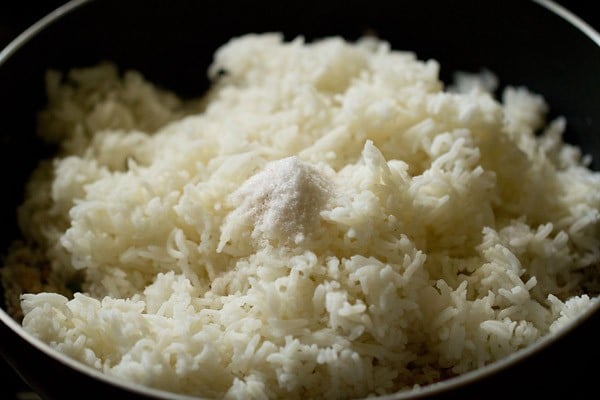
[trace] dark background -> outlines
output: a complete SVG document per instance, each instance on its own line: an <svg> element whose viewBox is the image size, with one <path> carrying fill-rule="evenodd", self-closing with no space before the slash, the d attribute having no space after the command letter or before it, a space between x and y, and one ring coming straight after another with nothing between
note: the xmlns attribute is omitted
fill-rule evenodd
<svg viewBox="0 0 600 400"><path fill-rule="evenodd" d="M50 0L27 2L2 0L0 4L0 49L14 39L18 34L52 10L64 3L64 0ZM594 376L600 372L600 368L593 371L580 370L576 365L567 366L565 373L573 375L568 379L563 382L545 382L543 376L537 376L536 371L532 371L532 385L556 385L557 389L565 385L571 385L578 381L577 388L573 387L573 394L576 399L582 392L582 386L594 393L596 384ZM0 399L35 399L36 397L0 356ZM562 0L556 2L568 8L593 27L600 30L600 13L594 11L596 2L583 0ZM590 327L600 336L600 329L598 323ZM557 362L555 367L564 369L565 366ZM485 398L493 398L493 393L488 393ZM589 398L596 398L597 395L593 395ZM564 393L563 389L556 392ZM597 364L600 366L600 359Z"/></svg>

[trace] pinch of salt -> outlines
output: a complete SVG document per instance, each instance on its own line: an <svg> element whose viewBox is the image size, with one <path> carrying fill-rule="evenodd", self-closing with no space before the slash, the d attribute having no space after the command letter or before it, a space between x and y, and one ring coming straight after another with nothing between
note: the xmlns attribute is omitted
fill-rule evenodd
<svg viewBox="0 0 600 400"><path fill-rule="evenodd" d="M275 240L285 243L301 243L318 222L319 212L329 196L329 183L314 167L294 156L268 163L263 170L246 180L239 189L231 195L230 200L236 207L226 218L222 231L219 246L219 252L229 240L235 238L245 227L252 226L251 237L258 240L262 239Z"/></svg>

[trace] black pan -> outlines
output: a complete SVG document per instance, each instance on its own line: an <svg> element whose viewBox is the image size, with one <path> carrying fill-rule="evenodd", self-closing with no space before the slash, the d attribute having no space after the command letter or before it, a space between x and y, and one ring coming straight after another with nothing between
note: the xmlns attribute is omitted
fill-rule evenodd
<svg viewBox="0 0 600 400"><path fill-rule="evenodd" d="M43 75L48 68L65 70L106 60L115 61L122 69L138 69L150 80L187 97L199 96L207 87L206 70L215 49L231 37L250 32L283 31L288 39L300 34L310 39L334 35L354 39L371 30L392 43L392 48L416 51L420 59L435 58L442 65L442 78L448 81L455 70L478 71L485 67L499 75L501 85L523 85L544 96L551 107L551 116L566 115L568 122L567 141L577 144L594 158L592 168L600 170L600 35L556 3L544 0L475 1L471 0L450 1L350 0L343 2L308 0L300 2L284 2L117 0L92 1L74 0L36 24L0 53L0 171L3 188L1 208L0 250L3 254L13 238L18 237L14 210L22 200L24 183L39 159L50 155L52 151L35 137L35 113L44 106ZM585 314L573 328L558 337L543 339L537 344L490 366L424 389L413 396L456 399L501 398L533 394L538 398L579 397L584 391L595 387L595 371L600 354L596 339L600 332L600 313L596 308ZM168 394L143 388L106 377L59 354L26 333L4 311L0 309L0 352L36 391L45 398L133 398L164 397ZM406 398L405 394L391 398Z"/></svg>

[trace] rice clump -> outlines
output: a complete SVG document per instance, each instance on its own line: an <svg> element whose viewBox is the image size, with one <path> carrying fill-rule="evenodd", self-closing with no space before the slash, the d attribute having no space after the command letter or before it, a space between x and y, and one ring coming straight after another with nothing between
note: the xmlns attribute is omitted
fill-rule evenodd
<svg viewBox="0 0 600 400"><path fill-rule="evenodd" d="M25 240L13 244L2 271L8 307L25 329L65 354L113 376L170 391L212 398L351 398L379 395L426 385L481 367L527 346L567 325L596 301L599 241L600 176L587 168L589 161L576 147L563 143L564 118L547 122L545 100L521 87L506 87L499 102L492 97L496 82L492 74L458 74L455 86L445 90L435 61L420 62L413 53L392 51L386 42L368 37L352 44L333 37L307 44L300 38L286 43L278 33L235 38L218 50L209 71L214 85L201 101L187 102L146 82L137 72L120 75L112 64L74 70L65 77L50 71L47 81L49 105L40 115L40 135L61 147L55 159L42 162L31 178L18 216Z"/></svg>

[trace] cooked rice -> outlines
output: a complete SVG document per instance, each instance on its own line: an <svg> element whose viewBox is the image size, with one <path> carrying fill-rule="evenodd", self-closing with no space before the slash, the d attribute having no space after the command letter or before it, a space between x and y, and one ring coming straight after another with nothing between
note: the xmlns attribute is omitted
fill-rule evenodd
<svg viewBox="0 0 600 400"><path fill-rule="evenodd" d="M369 37L352 44L335 37L307 44L301 38L285 43L277 33L236 38L218 50L209 72L214 83L197 113L171 93L155 88L133 71L121 77L111 64L72 71L64 78L54 71L48 74L49 107L40 115L40 135L60 144L61 152L34 172L18 215L25 241L14 245L2 271L8 307L17 317L22 306L24 328L58 350L110 375L174 392L229 399L272 398L355 398L410 389L484 366L563 328L597 300L588 282L598 274L600 175L590 171L579 149L563 142L564 118L546 123L547 104L524 88L505 88L501 103L492 97L497 81L491 73L458 75L452 90L445 91L435 61L420 62L413 53L392 51L387 43Z"/></svg>

